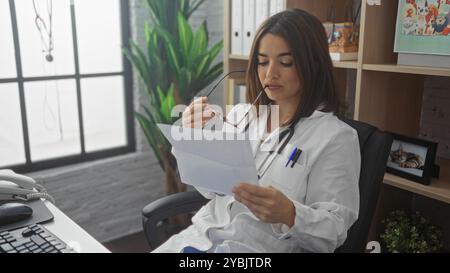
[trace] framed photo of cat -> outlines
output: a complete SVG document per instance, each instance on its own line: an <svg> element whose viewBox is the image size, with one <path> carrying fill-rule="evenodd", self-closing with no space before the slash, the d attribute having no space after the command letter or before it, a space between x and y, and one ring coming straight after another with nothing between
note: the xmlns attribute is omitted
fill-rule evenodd
<svg viewBox="0 0 450 273"><path fill-rule="evenodd" d="M394 139L388 159L387 166L387 172L422 184L429 185L434 172L434 164L437 147L437 143L421 139L405 136L390 132Z"/></svg>

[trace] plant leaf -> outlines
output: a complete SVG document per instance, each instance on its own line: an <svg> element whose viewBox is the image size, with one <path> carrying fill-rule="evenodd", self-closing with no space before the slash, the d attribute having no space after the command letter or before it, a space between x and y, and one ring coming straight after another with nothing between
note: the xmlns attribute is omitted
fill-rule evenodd
<svg viewBox="0 0 450 273"><path fill-rule="evenodd" d="M206 48L208 43L207 38L205 32L204 24L202 24L197 30L195 33L190 53L191 58L195 59L196 58L206 51Z"/></svg>
<svg viewBox="0 0 450 273"><path fill-rule="evenodd" d="M179 12L177 14L178 27L179 37L179 44L181 52L181 58L183 63L187 63L186 62L189 57L189 54L192 43L193 34L190 26L184 16Z"/></svg>
<svg viewBox="0 0 450 273"><path fill-rule="evenodd" d="M162 160L161 153L161 149L158 148L158 142L155 138L156 133L157 134L161 134L158 129L151 121L141 114L137 112L135 112L135 116L139 123L146 137L149 144L152 148L162 169L164 170L164 164Z"/></svg>
<svg viewBox="0 0 450 273"><path fill-rule="evenodd" d="M178 53L176 49L176 43L173 37L170 33L163 29L159 27L156 27L155 30L164 40L164 47L165 47L168 60L169 63L175 73L179 73L180 67L179 59L180 60Z"/></svg>

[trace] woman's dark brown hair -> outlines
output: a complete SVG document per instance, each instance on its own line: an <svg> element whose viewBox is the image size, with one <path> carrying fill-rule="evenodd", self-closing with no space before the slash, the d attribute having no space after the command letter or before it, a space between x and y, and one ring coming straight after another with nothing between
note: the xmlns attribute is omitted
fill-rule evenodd
<svg viewBox="0 0 450 273"><path fill-rule="evenodd" d="M321 111L328 112L337 112L339 104L334 81L333 72L333 65L329 53L325 30L322 24L317 18L302 10L296 9L281 12L269 18L262 24L257 33L254 40L251 51L247 71L248 71L246 80L247 90L247 101L252 102L256 99L259 93L263 88L258 76L258 52L261 40L266 34L272 34L282 38L289 44L295 65L301 85L301 95L299 107L290 122L298 122L301 118L308 117L321 105ZM259 109L259 105L268 105L271 101L264 92L260 99L255 103L256 109Z"/></svg>

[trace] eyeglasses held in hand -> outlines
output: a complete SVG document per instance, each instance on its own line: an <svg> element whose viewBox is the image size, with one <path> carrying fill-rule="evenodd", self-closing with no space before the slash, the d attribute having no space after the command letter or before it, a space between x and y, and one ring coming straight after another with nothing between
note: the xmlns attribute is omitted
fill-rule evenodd
<svg viewBox="0 0 450 273"><path fill-rule="evenodd" d="M238 128L241 122L247 117L250 112L250 111L262 94L263 92L268 86L263 86L265 87L261 90L256 98L249 107L249 108L246 113L241 119L238 123L233 123L227 120L227 119L221 112L220 114L215 112L212 112L216 115L222 115L222 119L224 123L227 123L231 125L236 128ZM236 73L246 73L246 70L235 70L237 71L232 71L223 76L209 92L207 93L206 97L209 97L223 80L230 75ZM203 129L206 124L201 128Z"/></svg>
<svg viewBox="0 0 450 273"><path fill-rule="evenodd" d="M263 92L268 86L265 86L259 93L255 100L249 105L249 108L243 117L236 123L230 122L224 115L222 118L223 122L226 123L227 123L236 128L239 128L239 126L243 120L245 120L249 114L252 108L261 96Z"/></svg>

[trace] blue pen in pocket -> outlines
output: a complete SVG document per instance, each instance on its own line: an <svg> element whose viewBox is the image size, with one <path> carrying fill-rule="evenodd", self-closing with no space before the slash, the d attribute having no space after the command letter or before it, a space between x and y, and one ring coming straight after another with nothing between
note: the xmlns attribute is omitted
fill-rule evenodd
<svg viewBox="0 0 450 273"><path fill-rule="evenodd" d="M298 160L301 155L302 151L301 149L297 149L297 151L294 157L293 158L291 166L292 169L294 167L295 163L297 163Z"/></svg>
<svg viewBox="0 0 450 273"><path fill-rule="evenodd" d="M285 168L287 167L289 163L294 157L297 151L297 146L292 152L290 156L289 157L288 161L286 163Z"/></svg>

